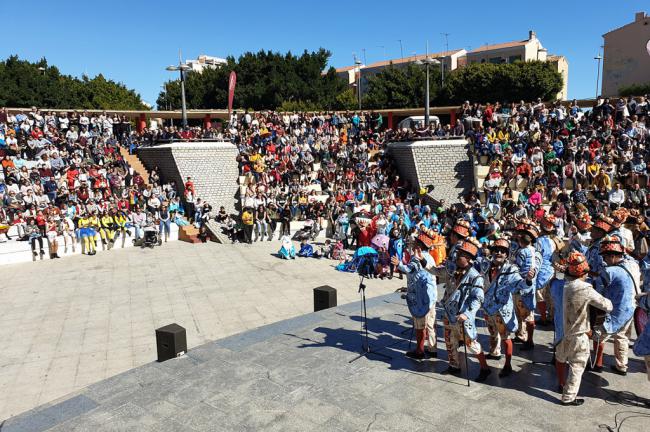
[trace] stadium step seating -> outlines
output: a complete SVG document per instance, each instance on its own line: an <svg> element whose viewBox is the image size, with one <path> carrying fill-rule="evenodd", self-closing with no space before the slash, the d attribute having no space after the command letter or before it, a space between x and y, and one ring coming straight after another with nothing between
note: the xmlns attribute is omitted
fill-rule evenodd
<svg viewBox="0 0 650 432"><path fill-rule="evenodd" d="M130 154L128 148L119 147L121 155L128 164L137 172L142 176L147 186L149 183L149 173L145 166L144 166L136 154Z"/></svg>

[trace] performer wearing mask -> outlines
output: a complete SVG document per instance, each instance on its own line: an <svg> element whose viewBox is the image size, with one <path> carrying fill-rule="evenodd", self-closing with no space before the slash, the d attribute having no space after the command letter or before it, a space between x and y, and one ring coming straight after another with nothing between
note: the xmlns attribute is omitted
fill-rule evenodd
<svg viewBox="0 0 650 432"><path fill-rule="evenodd" d="M632 232L627 228L624 225L630 214L628 210L622 207L616 210L611 213L612 221L612 229L609 235L614 237L618 237L621 243L624 247L625 253L630 254L634 249L634 238Z"/></svg>
<svg viewBox="0 0 650 432"><path fill-rule="evenodd" d="M471 228L469 222L462 219L458 219L453 227L449 236L450 247L449 252L447 255L446 268L447 274L450 276L454 274L456 270L456 251L461 241L469 237Z"/></svg>
<svg viewBox="0 0 650 432"><path fill-rule="evenodd" d="M603 367L603 357L604 343L611 338L614 344L614 355L617 363L611 366L612 371L620 375L627 375L629 340L627 333L632 322L635 307L634 300L636 290L634 272L630 261L624 259L624 247L617 237L605 236L600 243L600 253L607 266L603 269L602 282L604 289L604 296L611 301L613 308L606 316L603 324L596 327L594 333L594 348L596 352L596 360L593 370L598 373Z"/></svg>
<svg viewBox="0 0 650 432"><path fill-rule="evenodd" d="M477 330L475 324L476 314L484 301L483 278L473 266L473 261L477 256L480 245L476 239L471 237L460 242L456 251L456 271L450 278L446 288L443 303L445 311L445 316L443 320L445 327L445 341L448 354L449 365L445 373L457 375L461 372L458 355L459 341L464 341L467 350L477 356L480 364L480 372L476 380L480 382L485 381L491 372L488 367L486 357L477 338Z"/></svg>
<svg viewBox="0 0 650 432"><path fill-rule="evenodd" d="M589 316L588 307L592 306L607 312L612 311L612 302L595 291L592 286L585 280L590 269L585 256L578 252L574 251L569 256L566 267L566 279L563 291L563 326L564 336L556 348L556 366L561 388L563 389L561 402L565 406L578 406L584 404L584 399L576 398L580 385L582 375L589 359ZM569 369L568 378L565 378L567 364Z"/></svg>
<svg viewBox="0 0 650 432"><path fill-rule="evenodd" d="M492 261L491 266L486 275L488 288L485 293L483 308L487 315L485 317L490 335L490 353L486 358L493 359L501 359L500 347L502 341L505 348L505 364L498 376L502 377L509 376L512 372L511 362L513 351L512 337L518 326L514 308L513 294L521 289L529 289L533 281L527 281L521 277L519 268L515 265L508 263L508 256L511 246L509 240L502 238L494 241L490 246Z"/></svg>
<svg viewBox="0 0 650 432"><path fill-rule="evenodd" d="M585 255L587 259L590 268L589 273L593 286L599 293L603 292L602 280L601 277L605 264L602 257L599 252L600 250L600 242L612 229L612 219L601 214L600 216L593 225L591 229L591 243Z"/></svg>
<svg viewBox="0 0 650 432"><path fill-rule="evenodd" d="M534 349L533 335L535 327L534 312L536 305L536 296L535 287L537 275L540 267L540 257L535 250L534 243L539 235L539 231L536 225L530 219L523 219L516 229L516 237L520 248L515 252L515 264L519 268L522 278L532 281L532 286L522 289L515 298L515 304L519 330L517 334L516 340L523 343L522 350L530 350Z"/></svg>
<svg viewBox="0 0 650 432"><path fill-rule="evenodd" d="M437 297L436 280L426 269L433 265L433 260L428 252L428 245L431 240L425 233L421 233L415 241L409 264L405 266L396 254L391 259L392 264L397 266L399 270L407 276L407 290L406 299L408 307L413 319L416 336L416 350L405 353L407 356L416 359L423 359L425 355L425 341L429 341L427 353L430 357L436 357L435 306Z"/></svg>
<svg viewBox="0 0 650 432"><path fill-rule="evenodd" d="M553 303L549 291L549 286L555 272L552 264L558 253L564 246L563 241L557 236L556 221L556 216L548 214L541 220L541 227L544 233L535 243L536 250L541 256L541 264L536 281L536 293L537 309L540 316L539 325L547 325L547 311L552 321L553 311Z"/></svg>
<svg viewBox="0 0 650 432"><path fill-rule="evenodd" d="M586 211L577 215L574 219L574 223L575 231L568 242L565 246L565 250L562 255L566 258L571 251L577 251L586 255L591 239L590 232L589 232L592 227L590 216Z"/></svg>
<svg viewBox="0 0 650 432"><path fill-rule="evenodd" d="M650 381L650 325L646 324L644 329L636 341L633 350L635 355L643 357L645 362L648 381ZM650 292L647 291L637 296L638 307L644 310L646 313L650 313Z"/></svg>

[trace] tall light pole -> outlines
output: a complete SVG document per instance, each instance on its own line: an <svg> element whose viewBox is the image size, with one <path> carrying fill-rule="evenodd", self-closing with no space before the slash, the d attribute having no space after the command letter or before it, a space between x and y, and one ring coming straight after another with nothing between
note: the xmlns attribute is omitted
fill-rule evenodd
<svg viewBox="0 0 650 432"><path fill-rule="evenodd" d="M185 72L192 68L188 65L182 63L182 57L180 49L179 52L179 62L178 66L169 65L166 69L168 71L173 71L171 72L180 71L181 88L182 110L182 124L183 128L186 128L188 124L187 121L187 111L186 107L185 86Z"/></svg>
<svg viewBox="0 0 650 432"><path fill-rule="evenodd" d="M360 112L361 110L361 66L362 62L358 59L355 58L355 72L358 72L357 81L358 104L358 108Z"/></svg>
<svg viewBox="0 0 650 432"><path fill-rule="evenodd" d="M427 57L423 59L415 61L415 64L421 65L425 65L426 69L426 75L425 98L425 110L424 115L425 119L425 123L427 130L429 127L430 108L429 83L429 66L442 63L439 60L431 58L427 56Z"/></svg>
<svg viewBox="0 0 650 432"><path fill-rule="evenodd" d="M442 59L441 64L441 87L444 86L444 75L445 63L445 59L449 54L449 50L448 37L451 33L441 33L441 35L445 37L445 54Z"/></svg>
<svg viewBox="0 0 650 432"><path fill-rule="evenodd" d="M595 98L596 102L598 100L599 92L600 72L600 64L603 57L600 54L593 58L598 61L597 62L597 71L596 90Z"/></svg>
<svg viewBox="0 0 650 432"><path fill-rule="evenodd" d="M400 38L398 41L400 45L400 56L403 61L404 56L403 55L403 50L402 41Z"/></svg>

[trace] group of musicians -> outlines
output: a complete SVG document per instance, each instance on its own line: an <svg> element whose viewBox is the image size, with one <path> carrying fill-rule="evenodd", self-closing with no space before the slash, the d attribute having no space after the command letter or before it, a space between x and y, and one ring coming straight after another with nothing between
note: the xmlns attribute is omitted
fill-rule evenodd
<svg viewBox="0 0 650 432"><path fill-rule="evenodd" d="M466 351L475 355L480 363L480 372L475 381L484 382L492 372L486 360L500 360L505 352L505 362L498 375L503 378L512 374L513 343L520 342L522 350L534 350L535 310L540 315L539 325L554 325L554 341L555 365L562 405L577 406L585 402L577 396L584 369L597 373L602 371L605 342L612 340L615 363L610 366L612 373L627 375L629 342L635 311L650 311L650 275L641 282L641 271L650 273L650 256L638 263L630 254L635 246L624 224L629 215L624 208L592 221L587 213L576 215L574 233L566 242L557 236L557 221L553 215L545 216L539 225L528 219L517 220L505 234L484 247L470 235L470 225L464 220L457 221L449 236L451 245L446 263L438 268L427 251L433 242L426 229L421 229L410 245L410 257L407 264L393 256L392 261L407 277L406 303L413 318L416 337L416 348L405 355L415 359L436 357L436 323L437 278L446 279L442 305L445 343L448 356L448 368L444 373L456 375L461 373L458 350L463 343ZM633 353L644 358L650 381L650 326L638 330ZM489 350L485 351L479 342L476 321L478 315L483 317L489 333Z"/></svg>

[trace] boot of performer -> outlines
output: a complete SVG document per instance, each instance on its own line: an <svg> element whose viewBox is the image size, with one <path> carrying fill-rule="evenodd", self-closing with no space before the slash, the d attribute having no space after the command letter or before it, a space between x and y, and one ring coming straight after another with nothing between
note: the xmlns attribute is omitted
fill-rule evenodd
<svg viewBox="0 0 650 432"><path fill-rule="evenodd" d="M547 325L548 323L547 318L547 306L546 301L541 301L537 303L537 310L540 316L540 318L538 322L540 325Z"/></svg>
<svg viewBox="0 0 650 432"><path fill-rule="evenodd" d="M533 321L531 322L527 322L525 323L528 335L528 338L521 348L522 351L527 351L532 350L534 349L533 334L534 336L535 322Z"/></svg>
<svg viewBox="0 0 650 432"><path fill-rule="evenodd" d="M505 351L505 364L503 368L499 374L499 377L505 377L511 375L512 371L511 361L513 353L513 342L511 339L507 339L504 341Z"/></svg>
<svg viewBox="0 0 650 432"><path fill-rule="evenodd" d="M555 364L556 374L558 382L558 387L559 385L558 392L562 393L566 384L566 373L567 369L566 368L567 364L559 361L555 359Z"/></svg>
<svg viewBox="0 0 650 432"><path fill-rule="evenodd" d="M425 357L424 350L425 339L425 335L426 329L416 329L416 347L415 351L410 351L406 353L406 356L416 359L422 359Z"/></svg>
<svg viewBox="0 0 650 432"><path fill-rule="evenodd" d="M477 356L480 366L480 372L477 378L476 379L477 382L484 382L491 373L491 371L488 366L487 361L485 354L482 352L477 355Z"/></svg>

